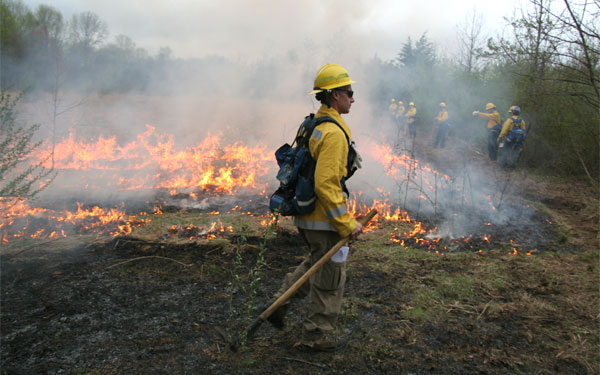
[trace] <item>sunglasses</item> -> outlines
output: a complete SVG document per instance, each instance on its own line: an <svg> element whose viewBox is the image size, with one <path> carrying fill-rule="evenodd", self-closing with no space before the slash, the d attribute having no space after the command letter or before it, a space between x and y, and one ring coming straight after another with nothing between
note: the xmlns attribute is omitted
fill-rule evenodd
<svg viewBox="0 0 600 375"><path fill-rule="evenodd" d="M336 91L341 91L346 92L349 98L352 98L354 93L354 91L345 89L336 89Z"/></svg>

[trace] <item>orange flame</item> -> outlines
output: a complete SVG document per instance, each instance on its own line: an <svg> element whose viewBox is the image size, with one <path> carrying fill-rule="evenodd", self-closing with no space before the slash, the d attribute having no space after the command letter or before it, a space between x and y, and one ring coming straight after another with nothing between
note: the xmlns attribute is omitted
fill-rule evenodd
<svg viewBox="0 0 600 375"><path fill-rule="evenodd" d="M271 152L263 145L249 147L238 142L221 146L222 133L208 136L200 143L182 150L177 150L174 145L173 135L163 135L155 133L155 127L146 124L147 130L137 136L136 140L122 146L118 144L115 136L88 141L77 141L75 131L71 129L68 138L58 142L55 147L54 168L60 170L86 171L97 170L113 173L103 173L104 179L116 184L121 190L166 189L173 193L181 189L199 189L230 194L245 188L259 190L265 188L264 184L258 183L257 178L266 175L274 162ZM38 158L42 162L50 149L40 150ZM50 167L50 161L46 160L43 165ZM123 171L127 172L126 176L122 175Z"/></svg>

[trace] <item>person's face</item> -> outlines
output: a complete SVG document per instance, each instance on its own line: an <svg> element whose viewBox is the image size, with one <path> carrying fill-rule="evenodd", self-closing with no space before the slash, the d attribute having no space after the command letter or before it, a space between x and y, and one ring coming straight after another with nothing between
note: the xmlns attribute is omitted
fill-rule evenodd
<svg viewBox="0 0 600 375"><path fill-rule="evenodd" d="M355 100L353 97L353 91L351 85L349 85L333 90L333 95L334 103L332 103L332 107L333 107L341 114L345 114L349 113L351 105Z"/></svg>

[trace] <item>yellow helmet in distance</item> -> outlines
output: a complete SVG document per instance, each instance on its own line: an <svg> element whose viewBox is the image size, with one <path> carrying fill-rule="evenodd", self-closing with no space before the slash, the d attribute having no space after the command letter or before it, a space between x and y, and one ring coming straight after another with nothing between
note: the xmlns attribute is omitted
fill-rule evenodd
<svg viewBox="0 0 600 375"><path fill-rule="evenodd" d="M314 85L313 90L308 94L310 95L316 94L324 91L346 86L356 82L352 81L348 73L344 68L337 64L326 64L318 70Z"/></svg>
<svg viewBox="0 0 600 375"><path fill-rule="evenodd" d="M442 107L446 107L446 103L445 102L441 102L439 106Z"/></svg>
<svg viewBox="0 0 600 375"><path fill-rule="evenodd" d="M410 102L409 105L410 106L414 106L414 102Z"/></svg>
<svg viewBox="0 0 600 375"><path fill-rule="evenodd" d="M493 103L489 102L491 103L487 103L485 109L488 110L492 109L496 107Z"/></svg>

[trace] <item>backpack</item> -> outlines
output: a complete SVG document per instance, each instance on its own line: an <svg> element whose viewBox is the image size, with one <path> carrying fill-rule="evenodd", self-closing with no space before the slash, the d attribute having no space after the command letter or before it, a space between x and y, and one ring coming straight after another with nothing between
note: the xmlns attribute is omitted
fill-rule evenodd
<svg viewBox="0 0 600 375"><path fill-rule="evenodd" d="M525 140L526 135L526 131L525 130L521 128L521 124L522 120L521 118L514 119L513 117L513 129L511 130L507 133L506 138L507 142L511 142L517 144L517 145L522 144Z"/></svg>
<svg viewBox="0 0 600 375"><path fill-rule="evenodd" d="M316 164L310 153L308 142L315 127L324 122L331 122L336 124L344 133L349 142L349 137L339 123L331 117L325 116L315 118L311 112L304 120L298 130L292 146L286 143L276 150L275 155L279 168L277 176L281 186L271 195L269 203L270 210L283 216L292 216L310 213L315 209L316 196L314 190L314 175ZM348 175L341 180L342 189L347 192L345 181L355 172L350 168L353 157L353 148L349 146L348 165Z"/></svg>

